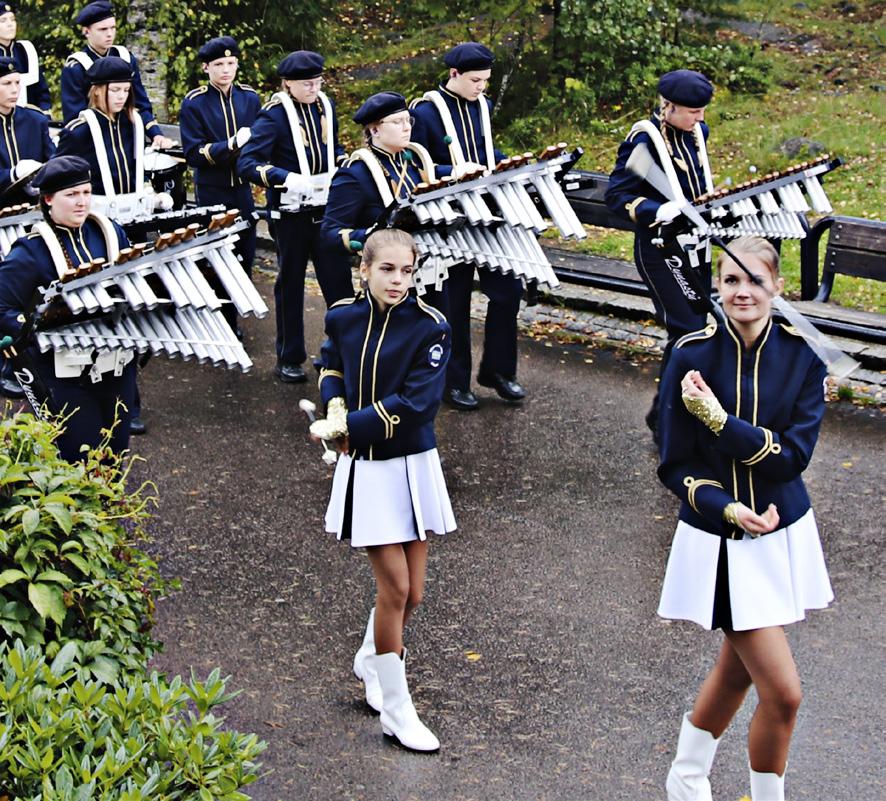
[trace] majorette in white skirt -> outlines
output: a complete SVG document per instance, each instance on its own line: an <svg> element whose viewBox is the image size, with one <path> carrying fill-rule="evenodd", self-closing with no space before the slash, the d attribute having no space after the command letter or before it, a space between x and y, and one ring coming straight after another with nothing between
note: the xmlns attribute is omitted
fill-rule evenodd
<svg viewBox="0 0 886 801"><path fill-rule="evenodd" d="M740 540L726 540L729 603L731 608L732 628L737 631L789 624L804 619L806 610L826 608L834 598L813 512L811 507L800 519L788 526L755 538L747 534ZM721 537L679 521L676 529L666 570L658 612L664 618L692 621L711 630Z"/></svg>
<svg viewBox="0 0 886 801"><path fill-rule="evenodd" d="M381 460L352 459L348 454L340 456L335 470L331 495L325 518L326 530L341 539L350 535L350 543L354 548L427 539L427 533L443 534L454 531L456 527L438 453L435 448L421 453Z"/></svg>

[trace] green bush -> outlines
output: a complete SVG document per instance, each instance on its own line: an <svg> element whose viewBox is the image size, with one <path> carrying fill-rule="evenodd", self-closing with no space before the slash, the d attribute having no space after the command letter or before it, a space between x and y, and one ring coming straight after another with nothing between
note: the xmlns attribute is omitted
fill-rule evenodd
<svg viewBox="0 0 886 801"><path fill-rule="evenodd" d="M222 719L213 715L214 708L232 697L216 669L203 684L193 678L187 685L177 677L170 682L154 672L148 678L124 677L116 687L76 678L71 644L66 645L50 664L39 650L17 640L14 645L0 644L0 776L3 780L2 791L18 801L142 801L148 799L185 799L197 801L248 801L241 789L257 779L255 758L267 747L254 736L220 729Z"/></svg>
<svg viewBox="0 0 886 801"><path fill-rule="evenodd" d="M150 484L130 492L125 485L133 462L111 454L106 442L85 454L85 461L72 464L60 458L54 441L64 421L44 422L27 413L0 419L0 628L7 638L19 637L28 645L38 645L50 660L64 648L81 676L112 683L123 674L143 671L149 658L161 645L151 637L155 595L169 589L173 583L162 580L156 562L136 544L144 539L142 524L154 499L147 494Z"/></svg>

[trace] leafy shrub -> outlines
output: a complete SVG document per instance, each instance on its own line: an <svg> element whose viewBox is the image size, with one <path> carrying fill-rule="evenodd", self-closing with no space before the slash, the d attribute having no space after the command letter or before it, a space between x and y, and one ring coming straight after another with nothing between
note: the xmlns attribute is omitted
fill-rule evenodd
<svg viewBox="0 0 886 801"><path fill-rule="evenodd" d="M170 682L154 672L148 678L124 677L116 687L77 678L73 665L74 647L69 642L49 664L37 647L27 647L18 639L13 646L0 644L0 775L3 779L2 790L17 801L142 801L148 799L191 799L203 801L247 801L249 796L239 790L257 779L255 758L267 747L254 736L220 729L222 719L213 715L214 708L234 696L226 693L226 681L214 670L204 683L193 678L185 685L178 676Z"/></svg>
<svg viewBox="0 0 886 801"><path fill-rule="evenodd" d="M64 647L81 675L112 683L122 674L141 671L161 645L151 637L155 595L169 589L173 583L162 580L155 560L135 545L144 537L141 525L154 499L146 494L149 484L130 492L125 485L132 463L112 454L106 442L85 455L85 461L72 464L60 458L54 442L63 421L46 423L26 413L0 419L0 628L7 638L19 637L28 645L39 645L50 660Z"/></svg>

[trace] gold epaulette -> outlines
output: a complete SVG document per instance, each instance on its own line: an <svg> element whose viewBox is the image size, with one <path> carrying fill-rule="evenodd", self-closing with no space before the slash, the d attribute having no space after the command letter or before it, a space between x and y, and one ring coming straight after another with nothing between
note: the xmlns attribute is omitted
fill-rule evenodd
<svg viewBox="0 0 886 801"><path fill-rule="evenodd" d="M235 84L242 90L252 92L256 94L258 94L257 90L256 90L252 87L248 85L240 83L237 83L239 84Z"/></svg>
<svg viewBox="0 0 886 801"><path fill-rule="evenodd" d="M86 120L82 118L78 117L69 122L64 126L65 130L72 130L82 124L86 124Z"/></svg>
<svg viewBox="0 0 886 801"><path fill-rule="evenodd" d="M428 102L424 97L420 97L412 100L409 104L409 108L415 108L419 104L423 102Z"/></svg>
<svg viewBox="0 0 886 801"><path fill-rule="evenodd" d="M693 342L702 341L711 337L715 334L717 327L716 323L711 323L703 329L693 332L687 334L678 339L675 345L677 349Z"/></svg>
<svg viewBox="0 0 886 801"><path fill-rule="evenodd" d="M785 323L781 323L780 326L785 332L794 336L802 338L802 334L799 330L792 326Z"/></svg>
<svg viewBox="0 0 886 801"><path fill-rule="evenodd" d="M204 93L208 91L208 85L204 85L190 91L186 94L185 99L191 99Z"/></svg>
<svg viewBox="0 0 886 801"><path fill-rule="evenodd" d="M359 299L358 295L350 298L344 298L340 300L333 303L329 308L334 308L338 307L352 304Z"/></svg>
<svg viewBox="0 0 886 801"><path fill-rule="evenodd" d="M280 104L281 102L278 98L273 98L266 102L262 107L263 110L269 109L275 106Z"/></svg>

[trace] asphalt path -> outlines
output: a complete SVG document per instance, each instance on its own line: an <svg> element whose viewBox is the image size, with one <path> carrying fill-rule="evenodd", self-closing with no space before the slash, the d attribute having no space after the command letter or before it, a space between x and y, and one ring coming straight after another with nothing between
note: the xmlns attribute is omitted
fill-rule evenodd
<svg viewBox="0 0 886 801"><path fill-rule="evenodd" d="M415 706L443 743L439 755L410 754L386 742L350 668L374 594L365 556L322 532L331 479L296 404L302 396L317 400L317 385L284 386L273 379L273 315L244 323L255 367L249 375L154 359L139 379L149 435L133 440L134 449L148 460L138 471L156 482L161 502L151 528L165 575L181 577L184 588L160 603L157 633L167 646L154 665L169 672L206 674L217 665L242 694L223 708L229 726L257 733L270 744L263 757L263 777L249 791L258 801L332 800L551 801L664 799L663 784L682 715L716 654L721 635L658 619L655 610L678 503L655 479L656 457L642 419L652 395L655 364L635 364L627 356L527 339L521 342L519 375L530 395L521 408L506 405L484 389L476 414L442 410L437 420L439 445L459 531L432 543L425 601L407 630L408 672ZM829 407L819 445L807 475L838 600L789 630L805 693L792 749L787 784L789 799L864 801L886 798L883 623L884 422L878 414L842 404ZM733 801L748 792L745 736L752 705L749 700L724 738L711 777L716 798ZM322 334L323 299L307 301L308 349L318 350Z"/></svg>

